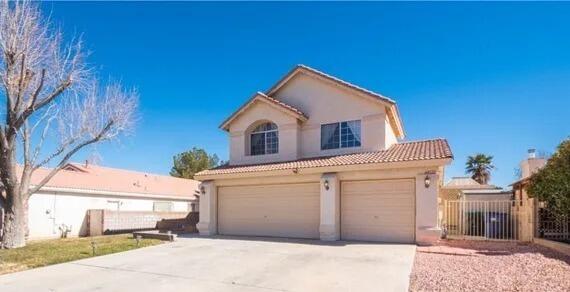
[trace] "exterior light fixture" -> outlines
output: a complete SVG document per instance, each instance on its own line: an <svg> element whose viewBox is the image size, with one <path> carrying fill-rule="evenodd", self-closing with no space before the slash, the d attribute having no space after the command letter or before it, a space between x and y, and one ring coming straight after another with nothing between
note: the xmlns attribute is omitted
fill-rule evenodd
<svg viewBox="0 0 570 292"><path fill-rule="evenodd" d="M325 190L327 190L328 191L330 187L329 185L329 181L327 180L324 181L324 186Z"/></svg>
<svg viewBox="0 0 570 292"><path fill-rule="evenodd" d="M205 193L205 187L204 186L200 186L200 192L203 196Z"/></svg>
<svg viewBox="0 0 570 292"><path fill-rule="evenodd" d="M425 188L429 188L431 183L431 178L430 180L429 174L426 174L424 181L424 184Z"/></svg>

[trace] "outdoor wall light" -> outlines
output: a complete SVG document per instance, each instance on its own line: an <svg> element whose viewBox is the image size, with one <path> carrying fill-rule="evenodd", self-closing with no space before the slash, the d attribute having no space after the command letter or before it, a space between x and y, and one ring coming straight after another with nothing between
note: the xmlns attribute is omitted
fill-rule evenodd
<svg viewBox="0 0 570 292"><path fill-rule="evenodd" d="M200 192L203 196L205 193L205 187L204 186L200 186Z"/></svg>
<svg viewBox="0 0 570 292"><path fill-rule="evenodd" d="M431 178L430 180L429 174L426 174L424 181L424 184L425 188L429 188L431 183Z"/></svg>
<svg viewBox="0 0 570 292"><path fill-rule="evenodd" d="M329 186L329 181L327 180L324 181L324 186L325 190L327 190L328 191L330 187Z"/></svg>

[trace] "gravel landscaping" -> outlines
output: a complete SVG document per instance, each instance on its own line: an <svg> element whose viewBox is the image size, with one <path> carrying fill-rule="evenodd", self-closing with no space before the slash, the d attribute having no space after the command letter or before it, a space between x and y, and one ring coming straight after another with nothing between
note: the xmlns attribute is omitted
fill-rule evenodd
<svg viewBox="0 0 570 292"><path fill-rule="evenodd" d="M532 244L501 242L449 240L441 242L435 246L417 248L414 265L411 276L410 291L570 291L570 257L544 247Z"/></svg>

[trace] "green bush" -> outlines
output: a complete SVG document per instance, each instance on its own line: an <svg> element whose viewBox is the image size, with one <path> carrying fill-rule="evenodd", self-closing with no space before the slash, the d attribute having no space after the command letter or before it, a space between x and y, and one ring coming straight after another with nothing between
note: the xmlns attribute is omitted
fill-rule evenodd
<svg viewBox="0 0 570 292"><path fill-rule="evenodd" d="M556 152L548 161L546 166L531 176L527 190L530 197L534 197L541 201L546 203L546 207L554 213L561 216L566 216L570 215L570 139L565 139L558 147Z"/></svg>

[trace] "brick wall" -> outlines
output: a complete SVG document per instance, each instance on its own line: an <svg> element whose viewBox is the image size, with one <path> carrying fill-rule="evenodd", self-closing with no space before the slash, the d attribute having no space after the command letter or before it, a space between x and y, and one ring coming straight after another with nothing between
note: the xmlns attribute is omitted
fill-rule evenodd
<svg viewBox="0 0 570 292"><path fill-rule="evenodd" d="M94 236L103 234L124 233L139 230L146 230L157 229L158 223L164 221L169 222L178 222L172 226L166 225L164 226L173 228L179 226L184 223L183 231L188 230L187 232L193 232L191 227L194 220L188 220L197 216L198 212L164 212L142 211L122 211L100 210L89 210L88 214L89 220L89 235Z"/></svg>

